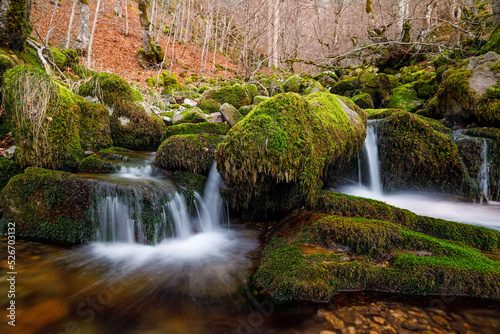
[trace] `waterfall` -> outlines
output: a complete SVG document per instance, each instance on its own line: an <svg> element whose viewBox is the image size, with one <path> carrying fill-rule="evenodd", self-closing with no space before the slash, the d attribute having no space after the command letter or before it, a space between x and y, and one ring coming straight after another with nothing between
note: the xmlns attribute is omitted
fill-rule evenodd
<svg viewBox="0 0 500 334"><path fill-rule="evenodd" d="M487 140L483 138L483 142L481 154L481 161L482 159L481 169L479 174L480 184L480 188L482 191L487 201L489 201L489 170L488 151L488 147Z"/></svg>
<svg viewBox="0 0 500 334"><path fill-rule="evenodd" d="M382 188L380 168L380 163L378 155L378 124L379 120L368 120L367 134L365 139L363 151L364 151L367 158L368 165L369 179L369 189L377 195L382 195Z"/></svg>
<svg viewBox="0 0 500 334"><path fill-rule="evenodd" d="M164 185L160 181L154 182L151 166L133 167L122 168L115 176L133 182L132 184L121 185L117 186L107 185L101 187L97 195L98 199L94 207L93 218L99 229L96 239L101 242L112 242L150 244L160 243L172 236L179 239L186 239L198 233L213 231L228 225L228 220L225 211L225 205L218 191L223 180L213 164L206 185L203 197L195 192L195 199L196 215L190 215L186 201L181 193L163 189Z"/></svg>

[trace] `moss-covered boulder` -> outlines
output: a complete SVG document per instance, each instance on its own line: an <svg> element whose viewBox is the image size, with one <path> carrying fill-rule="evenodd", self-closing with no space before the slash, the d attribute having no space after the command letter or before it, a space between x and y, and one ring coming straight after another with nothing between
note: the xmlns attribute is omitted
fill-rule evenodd
<svg viewBox="0 0 500 334"><path fill-rule="evenodd" d="M117 75L104 72L93 75L91 79L82 83L78 89L78 94L84 97L90 96L99 98L101 102L107 105L112 106L119 102L130 101L142 101L142 96L136 94L133 89L124 79Z"/></svg>
<svg viewBox="0 0 500 334"><path fill-rule="evenodd" d="M71 68L74 73L81 79L86 79L98 74L98 73L85 67L85 66L77 64L76 64L71 67ZM89 90L86 89L82 90L82 93L89 92L87 91Z"/></svg>
<svg viewBox="0 0 500 334"><path fill-rule="evenodd" d="M164 71L157 77L148 78L146 82L149 87L153 87L157 86L165 88L161 94L172 94L172 92L178 91L183 89L183 87L180 83L176 74L172 72L168 71Z"/></svg>
<svg viewBox="0 0 500 334"><path fill-rule="evenodd" d="M90 218L89 212L93 195L94 182L80 179L68 173L33 167L28 167L24 173L13 177L0 193L1 199L0 204L3 210L5 220L16 222L16 237L33 238L55 242L78 243L93 240L97 228Z"/></svg>
<svg viewBox="0 0 500 334"><path fill-rule="evenodd" d="M356 77L349 77L344 79L343 79L338 82L331 87L330 92L334 94L350 97L354 96L356 91L360 88L360 83L358 78Z"/></svg>
<svg viewBox="0 0 500 334"><path fill-rule="evenodd" d="M73 99L71 91L54 81L42 70L28 65L23 65L12 68L5 73L3 87L5 93L4 97L6 116L11 120L13 135L17 144L17 149L14 157L17 163L23 168L30 166L36 166L57 169L63 168L63 166L76 167L83 156L78 128L79 117L79 108ZM30 101L30 103L19 103L19 101Z"/></svg>
<svg viewBox="0 0 500 334"><path fill-rule="evenodd" d="M385 190L431 190L446 193L464 199L473 200L479 197L477 187L471 180L460 159L457 147L449 136L438 132L429 124L415 115L405 112L399 111L384 119L379 125L379 156L382 175L382 182Z"/></svg>
<svg viewBox="0 0 500 334"><path fill-rule="evenodd" d="M174 135L165 140L159 147L155 157L155 166L168 170L178 170L207 175L214 160L214 152L225 136L213 134L189 134L187 135Z"/></svg>
<svg viewBox="0 0 500 334"><path fill-rule="evenodd" d="M12 68L16 65L11 58L4 54L0 54L0 86L3 82L3 76L6 71Z"/></svg>
<svg viewBox="0 0 500 334"><path fill-rule="evenodd" d="M328 301L336 294L342 291L363 290L385 291L416 295L463 295L500 300L500 263L490 259L477 250L455 241L439 239L394 223L357 217L353 218L330 215L320 215L310 212L295 212L280 222L268 235L268 243L264 249L260 265L253 279L274 297L284 300Z"/></svg>
<svg viewBox="0 0 500 334"><path fill-rule="evenodd" d="M110 147L108 148L99 150L98 153L101 158L109 160L118 160L118 161L126 159L123 153L132 152L131 150L125 148L119 147Z"/></svg>
<svg viewBox="0 0 500 334"><path fill-rule="evenodd" d="M261 201L268 202L269 211L276 210L282 204L276 204L280 199L293 197L294 201L289 201L288 206L314 200L315 190L322 187L322 179L330 166L346 161L355 156L362 145L365 136L366 116L362 110L349 108L341 98L329 93L319 92L311 95L306 99L294 93L280 94L260 104L242 120L228 132L227 136L216 152L216 160L219 171L232 191L232 199L235 207L242 208L248 207L252 201ZM270 196L278 188L281 196Z"/></svg>
<svg viewBox="0 0 500 334"><path fill-rule="evenodd" d="M312 94L319 91L325 92L327 91L320 83L315 80L305 76L294 75L285 80L282 85L284 92L298 93L303 95L307 95Z"/></svg>
<svg viewBox="0 0 500 334"><path fill-rule="evenodd" d="M80 59L79 59L77 51L73 49L65 49L62 51L66 57L67 61L67 65L68 67L72 67L79 64Z"/></svg>
<svg viewBox="0 0 500 334"><path fill-rule="evenodd" d="M90 156L83 159L79 165L78 170L79 172L88 173L109 173L117 171L117 166L110 162L105 161L97 155L94 154Z"/></svg>
<svg viewBox="0 0 500 334"><path fill-rule="evenodd" d="M421 99L417 96L417 92L413 88L414 84L407 84L398 87L394 89L392 94L389 99L387 106L389 108L401 109L410 112L414 112L423 107L425 100Z"/></svg>
<svg viewBox="0 0 500 334"><path fill-rule="evenodd" d="M351 99L355 104L361 108L366 109L373 109L374 107L374 103L372 98L370 94L366 93L362 93L352 97Z"/></svg>
<svg viewBox="0 0 500 334"><path fill-rule="evenodd" d="M114 145L134 150L141 150L156 149L160 142L161 137L165 131L166 127L164 122L152 111L137 102L127 101L120 101L115 103L113 114L111 115L110 122L111 135Z"/></svg>
<svg viewBox="0 0 500 334"><path fill-rule="evenodd" d="M112 142L110 124L110 117L108 109L104 105L90 102L78 95L73 95L74 100L79 107L79 125L80 143L83 150L95 151L112 146Z"/></svg>
<svg viewBox="0 0 500 334"><path fill-rule="evenodd" d="M201 123L188 123L168 126L162 139L166 139L170 137L175 135L198 134L206 133L207 134L216 134L225 135L229 129L229 125L226 123L214 123L205 122Z"/></svg>
<svg viewBox="0 0 500 334"><path fill-rule="evenodd" d="M393 92L393 89L397 87L398 81L396 77L381 73L378 74L370 72L364 72L359 76L360 88L362 92L365 92L370 94L376 108L387 106L390 97Z"/></svg>
<svg viewBox="0 0 500 334"><path fill-rule="evenodd" d="M492 51L482 56L473 57L461 63L455 67L450 68L443 73L442 81L438 89L437 97L441 116L449 119L455 121L472 123L477 120L481 125L488 126L500 126L500 85L498 81L500 78L500 56Z"/></svg>
<svg viewBox="0 0 500 334"><path fill-rule="evenodd" d="M269 99L269 97L260 95L258 95L253 98L253 104L255 104L256 105Z"/></svg>
<svg viewBox="0 0 500 334"><path fill-rule="evenodd" d="M328 89L329 88L336 84L339 79L335 72L329 71L325 71L313 77L313 79L317 81L324 87Z"/></svg>
<svg viewBox="0 0 500 334"><path fill-rule="evenodd" d="M252 100L250 99L244 86L237 84L230 86L225 86L218 89L215 89L204 92L202 98L200 102L200 106L203 111L211 112L218 112L221 105L227 102L237 108L251 104Z"/></svg>
<svg viewBox="0 0 500 334"><path fill-rule="evenodd" d="M0 157L0 192L12 177L22 172L21 171L21 170L17 164L13 160L4 158L5 157Z"/></svg>
<svg viewBox="0 0 500 334"><path fill-rule="evenodd" d="M53 63L61 70L65 70L68 66L68 60L65 54L60 50L54 47L50 47L50 57Z"/></svg>

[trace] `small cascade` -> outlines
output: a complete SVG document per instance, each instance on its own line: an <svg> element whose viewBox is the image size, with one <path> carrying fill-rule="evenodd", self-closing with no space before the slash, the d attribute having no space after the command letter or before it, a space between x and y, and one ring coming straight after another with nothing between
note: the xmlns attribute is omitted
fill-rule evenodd
<svg viewBox="0 0 500 334"><path fill-rule="evenodd" d="M382 195L382 188L380 167L380 163L378 155L378 126L379 120L368 120L367 134L365 139L363 151L364 151L367 159L369 176L369 187L371 191L377 195Z"/></svg>
<svg viewBox="0 0 500 334"><path fill-rule="evenodd" d="M488 144L486 139L483 139L483 142L481 156L482 164L481 162L481 167L479 175L480 182L479 183L480 188L482 191L487 201L489 201L489 172L488 149Z"/></svg>

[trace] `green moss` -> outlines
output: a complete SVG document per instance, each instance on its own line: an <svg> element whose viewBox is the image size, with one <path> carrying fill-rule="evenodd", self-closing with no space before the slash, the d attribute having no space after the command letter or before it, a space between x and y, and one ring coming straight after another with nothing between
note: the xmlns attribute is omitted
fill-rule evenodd
<svg viewBox="0 0 500 334"><path fill-rule="evenodd" d="M177 135L196 134L206 133L213 134L218 134L225 135L229 129L229 125L226 123L214 123L205 122L201 123L191 123L174 125L167 128L163 137L165 140L171 136Z"/></svg>
<svg viewBox="0 0 500 334"><path fill-rule="evenodd" d="M481 49L481 53L484 54L490 51L493 51L499 54L500 54L500 25L496 25L493 30L490 36L487 44Z"/></svg>
<svg viewBox="0 0 500 334"><path fill-rule="evenodd" d="M0 54L0 86L3 82L3 76L6 71L14 67L16 65L15 64L11 59L11 58L3 54Z"/></svg>
<svg viewBox="0 0 500 334"><path fill-rule="evenodd" d="M118 103L123 103L127 101L141 101L140 94L134 93L132 87L122 78L119 75L102 72L93 75L91 79L82 83L78 90L78 94L84 97L89 96L93 96L99 98L101 102L111 106L113 106Z"/></svg>
<svg viewBox="0 0 500 334"><path fill-rule="evenodd" d="M402 86L395 88L392 95L389 99L389 102L387 106L389 108L401 109L410 112L414 112L423 106L425 100L418 98L417 93L413 88L413 84L407 84Z"/></svg>
<svg viewBox="0 0 500 334"><path fill-rule="evenodd" d="M359 80L361 87L361 91L364 92L369 93L371 96L375 106L378 107L386 106L390 97L397 85L397 81L392 80L393 76L389 76L383 73L378 74L369 72L365 72L360 75Z"/></svg>
<svg viewBox="0 0 500 334"><path fill-rule="evenodd" d="M443 240L410 230L404 227L382 221L334 216L322 217L313 217L286 224L288 217L284 220L286 227L274 228L269 234L269 242L263 251L260 266L253 278L255 282L263 287L274 297L287 300L329 301L334 294L341 291L360 290L372 290L424 295L431 294L482 296L499 300L500 293L500 267L498 262L489 259L478 251L452 241ZM304 241L313 252L303 251ZM318 252L314 246L323 247L324 251Z"/></svg>
<svg viewBox="0 0 500 334"><path fill-rule="evenodd" d="M366 109L373 109L374 107L374 103L372 98L370 94L366 93L362 93L360 94L352 97L351 99L355 104L361 108Z"/></svg>
<svg viewBox="0 0 500 334"><path fill-rule="evenodd" d="M20 173L21 173L21 169L19 167L13 160L0 157L0 192L12 177Z"/></svg>
<svg viewBox="0 0 500 334"><path fill-rule="evenodd" d="M354 93L356 90L360 88L360 83L358 78L356 77L350 77L340 81L331 88L331 93L350 97L355 95Z"/></svg>
<svg viewBox="0 0 500 334"><path fill-rule="evenodd" d="M135 89L136 88L131 87L131 95L132 101L144 102L144 99L142 95L139 90Z"/></svg>
<svg viewBox="0 0 500 334"><path fill-rule="evenodd" d="M117 171L117 166L114 164L103 160L97 155L94 154L90 156L83 159L80 164L78 168L78 172L91 173L109 173Z"/></svg>
<svg viewBox="0 0 500 334"><path fill-rule="evenodd" d="M25 173L13 177L1 192L2 201L0 201L6 221L12 221L16 223L16 236L20 237L63 242L68 243L78 243L93 240L97 227L89 218L89 213L91 202L93 185L92 181L80 179L68 173L49 170L34 167L26 168Z"/></svg>
<svg viewBox="0 0 500 334"><path fill-rule="evenodd" d="M5 94L6 112L7 117L12 120L13 136L18 144L15 156L16 162L23 168L30 166L38 166L57 169L65 166L76 167L83 155L78 130L78 106L72 98L73 94L68 90L52 80L43 70L31 66L23 65L10 69L5 73L3 86ZM30 103L25 102L29 93Z"/></svg>
<svg viewBox="0 0 500 334"><path fill-rule="evenodd" d="M181 118L174 116L172 120L174 125L182 124L187 123L203 123L207 122L205 114L198 108L194 108L191 110L185 111L180 113Z"/></svg>
<svg viewBox="0 0 500 334"><path fill-rule="evenodd" d="M496 250L500 244L500 232L483 227L458 223L430 217L420 216L408 210L398 208L379 201L337 193L323 191L319 194L315 208L320 212L348 217L353 217L358 216L370 219L382 220L394 223L415 231L419 231L439 238L457 241L480 249L489 250Z"/></svg>
<svg viewBox="0 0 500 334"><path fill-rule="evenodd" d="M134 150L141 150L156 149L160 143L160 139L166 128L164 122L154 113L148 114L142 106L138 103L124 100L116 102L110 121L111 136L113 140L113 144L122 147Z"/></svg>
<svg viewBox="0 0 500 334"><path fill-rule="evenodd" d="M246 83L242 85L245 89L247 94L250 101L253 101L254 97L256 97L258 94L258 89L256 85L254 84Z"/></svg>
<svg viewBox="0 0 500 334"><path fill-rule="evenodd" d="M478 195L477 187L473 185L461 162L457 147L449 136L435 131L431 125L415 115L402 111L393 114L385 119L380 125L379 155L382 173L382 181L384 188L394 190L398 189L431 190L442 192L465 199L475 199ZM397 155L398 159L394 159Z"/></svg>
<svg viewBox="0 0 500 334"><path fill-rule="evenodd" d="M437 97L441 104L446 102L446 99L451 98L455 100L466 110L472 110L476 102L476 93L471 89L468 81L472 75L472 71L462 68L458 68L456 69L450 69L444 73L441 85L440 85L437 93Z"/></svg>
<svg viewBox="0 0 500 334"><path fill-rule="evenodd" d="M100 151L98 153L103 155L104 154L110 153L123 152L131 152L131 150L125 148L119 147L110 147L110 148L98 150Z"/></svg>
<svg viewBox="0 0 500 334"><path fill-rule="evenodd" d="M0 36L0 45L15 50L23 50L25 41L30 34L32 29L29 18L30 1L22 0L13 0L8 3L5 3L3 10L6 11L6 22L3 22L3 27Z"/></svg>
<svg viewBox="0 0 500 334"><path fill-rule="evenodd" d="M79 59L77 51L73 49L66 49L61 52L63 52L67 59L67 65L70 67L72 67L79 64L80 59Z"/></svg>
<svg viewBox="0 0 500 334"><path fill-rule="evenodd" d="M97 72L96 72L85 67L86 66L76 64L71 67L73 71L80 79L84 79L92 77L92 76L97 75Z"/></svg>
<svg viewBox="0 0 500 334"><path fill-rule="evenodd" d="M234 84L236 85L222 87L218 89L206 91L203 95L202 99L200 102L200 106L203 111L208 110L212 112L216 112L220 110L218 110L217 105L220 107L223 103L228 103L232 105L237 109L243 106L251 104L251 100L248 95L245 87L239 84Z"/></svg>
<svg viewBox="0 0 500 334"><path fill-rule="evenodd" d="M329 166L349 159L355 155L361 146L365 135L365 127L362 116L351 110L346 112L335 95L319 92L311 95L307 100L294 93L289 93L276 96L260 104L242 120L231 129L215 155L219 171L225 180L234 190L233 202L240 207L247 206L252 199L270 191L282 183L290 192L298 191L306 198L313 201L315 190L322 187L322 178Z"/></svg>
<svg viewBox="0 0 500 334"><path fill-rule="evenodd" d="M417 92L417 96L422 99L428 100L429 99L436 95L438 87L437 81L435 76L429 79L425 80L421 80L416 83L414 88L415 88Z"/></svg>
<svg viewBox="0 0 500 334"><path fill-rule="evenodd" d="M195 214L197 209L196 204L197 199L195 193L202 194L205 188L206 183L207 179L206 176L198 174L180 171L176 171L173 176L175 180L176 185L178 186L186 201L187 206L190 213Z"/></svg>
<svg viewBox="0 0 500 334"><path fill-rule="evenodd" d="M220 135L210 134L189 134L185 135L174 135L165 140L159 147L155 157L155 164L157 167L169 170L180 170L207 175L214 160L214 152L219 144L221 143L224 137Z"/></svg>
<svg viewBox="0 0 500 334"><path fill-rule="evenodd" d="M59 69L63 70L67 68L68 66L68 60L65 54L57 48L51 47L50 50L51 59Z"/></svg>
<svg viewBox="0 0 500 334"><path fill-rule="evenodd" d="M210 87L206 86L207 85L202 85L198 90L199 93L202 94L207 91L210 90Z"/></svg>
<svg viewBox="0 0 500 334"><path fill-rule="evenodd" d="M104 105L90 102L79 96L73 95L75 101L79 107L79 127L80 143L83 150L97 151L103 148L111 147L112 143L110 125L110 118L108 110Z"/></svg>

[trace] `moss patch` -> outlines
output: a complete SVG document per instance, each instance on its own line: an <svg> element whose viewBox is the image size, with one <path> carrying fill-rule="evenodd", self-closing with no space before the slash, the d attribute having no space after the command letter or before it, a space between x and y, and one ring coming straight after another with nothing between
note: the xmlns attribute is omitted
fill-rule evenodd
<svg viewBox="0 0 500 334"><path fill-rule="evenodd" d="M224 137L220 135L210 134L188 134L186 135L178 135L172 136L165 140L159 147L155 157L155 164L157 167L169 170L181 170L199 174L208 174L214 160L214 152L217 147L222 141Z"/></svg>
<svg viewBox="0 0 500 334"><path fill-rule="evenodd" d="M78 168L78 172L91 173L109 173L117 171L117 166L114 164L103 160L97 155L93 154L93 155L83 159L80 164Z"/></svg>
<svg viewBox="0 0 500 334"><path fill-rule="evenodd" d="M263 255L259 269L254 276L254 280L276 298L288 300L293 299L316 301L328 301L336 292L353 290L373 290L423 295L432 294L466 295L498 299L500 295L500 267L498 262L489 259L478 251L453 241L443 240L384 221L333 216L315 216L307 219L294 220L287 217L270 233L269 242L263 251ZM314 251L304 251L308 248Z"/></svg>
<svg viewBox="0 0 500 334"><path fill-rule="evenodd" d="M195 123L181 124L175 125L168 127L162 139L166 139L174 135L197 134L205 133L210 134L216 134L225 135L229 129L229 125L226 123L214 123L205 122L201 123Z"/></svg>
<svg viewBox="0 0 500 334"><path fill-rule="evenodd" d="M388 108L392 108L401 109L410 112L414 112L419 109L423 106L425 101L422 99L418 98L417 93L413 88L413 84L408 84L395 88L392 95L389 99Z"/></svg>
<svg viewBox="0 0 500 334"><path fill-rule="evenodd" d="M220 107L224 103L228 103L232 105L238 109L243 106L250 105L252 101L249 97L245 88L245 87L239 84L237 84L230 86L225 86L218 89L210 90L205 92L200 103L201 110L213 112L218 112Z"/></svg>
<svg viewBox="0 0 500 334"><path fill-rule="evenodd" d="M13 160L0 157L0 192L12 177L20 173L21 173L21 169L19 167Z"/></svg>
<svg viewBox="0 0 500 334"><path fill-rule="evenodd" d="M81 146L84 150L97 151L104 148L110 147L112 143L110 125L110 118L108 110L104 105L100 104L92 103L77 95L73 95L75 101L78 105L80 109L79 114L79 129Z"/></svg>

